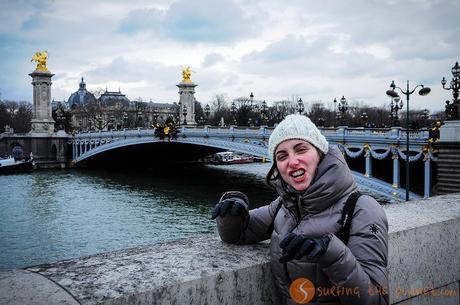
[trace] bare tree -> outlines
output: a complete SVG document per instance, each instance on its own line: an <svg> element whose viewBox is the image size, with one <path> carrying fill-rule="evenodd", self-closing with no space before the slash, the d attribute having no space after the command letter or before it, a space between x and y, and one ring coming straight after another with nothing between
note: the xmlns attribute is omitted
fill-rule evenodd
<svg viewBox="0 0 460 305"><path fill-rule="evenodd" d="M211 105L211 110L216 113L217 112L219 112L224 109L228 107L227 104L227 99L225 94L216 94L213 99Z"/></svg>
<svg viewBox="0 0 460 305"><path fill-rule="evenodd" d="M25 133L31 131L31 120L33 115L32 106L29 102L23 101L18 102L14 101L5 100L0 102L0 130L4 131L6 125L12 127L15 132L20 133Z"/></svg>

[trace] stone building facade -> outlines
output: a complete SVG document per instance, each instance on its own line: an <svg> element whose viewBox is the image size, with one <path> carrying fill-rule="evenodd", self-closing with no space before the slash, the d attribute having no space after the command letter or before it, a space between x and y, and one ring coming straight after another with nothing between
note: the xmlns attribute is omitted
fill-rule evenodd
<svg viewBox="0 0 460 305"><path fill-rule="evenodd" d="M97 98L90 92L86 88L86 84L82 78L77 91L72 93L65 105L66 110L70 112L72 129L76 131L103 130L118 130L126 128L149 128L159 121L166 121L169 117L177 121L179 113L177 104L147 102L139 101L130 101L120 90L116 91L108 91L107 89ZM54 107L57 107L58 103L55 103Z"/></svg>

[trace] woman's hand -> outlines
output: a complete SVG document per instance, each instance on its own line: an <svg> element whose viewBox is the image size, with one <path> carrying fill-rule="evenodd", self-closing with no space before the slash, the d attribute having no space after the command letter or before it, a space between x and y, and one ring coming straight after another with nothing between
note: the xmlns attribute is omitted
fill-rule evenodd
<svg viewBox="0 0 460 305"><path fill-rule="evenodd" d="M294 259L299 259L304 256L309 260L313 260L319 257L326 252L328 245L330 241L330 237L326 235L320 238L308 238L302 235L293 233L288 233L280 243L280 247L282 248L282 255L279 260L280 263L285 263Z"/></svg>
<svg viewBox="0 0 460 305"><path fill-rule="evenodd" d="M221 198L214 208L212 212L212 219L219 217L217 216L223 217L227 214L238 216L245 218L249 216L248 209L249 202L247 196L243 193L236 191L231 191L225 193Z"/></svg>

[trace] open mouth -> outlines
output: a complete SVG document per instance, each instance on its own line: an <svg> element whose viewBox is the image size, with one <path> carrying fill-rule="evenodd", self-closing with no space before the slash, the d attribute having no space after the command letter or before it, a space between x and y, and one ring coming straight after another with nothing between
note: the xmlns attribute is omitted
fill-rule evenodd
<svg viewBox="0 0 460 305"><path fill-rule="evenodd" d="M295 171L291 173L290 172L290 176L294 177L292 178L297 178L302 176L305 172L305 170L304 169L300 169Z"/></svg>

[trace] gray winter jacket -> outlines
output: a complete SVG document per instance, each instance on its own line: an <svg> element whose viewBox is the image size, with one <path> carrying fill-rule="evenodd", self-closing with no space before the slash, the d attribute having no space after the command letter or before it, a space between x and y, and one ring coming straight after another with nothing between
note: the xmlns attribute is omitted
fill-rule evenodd
<svg viewBox="0 0 460 305"><path fill-rule="evenodd" d="M370 196L362 195L357 202L352 220L349 240L346 245L335 235L341 227L340 222L343 207L349 195L356 191L356 186L352 175L341 153L335 146L331 146L328 152L318 165L315 177L308 189L302 193L297 193L279 179L274 183L279 197L268 205L250 211L249 221L244 221L237 216L226 215L217 219L219 233L223 242L234 242L235 233L240 235L237 243L242 244L256 243L271 238L270 248L272 273L284 304L296 304L289 298L289 286L296 278L308 278L316 288L315 298L309 304L341 304L360 305L387 304L388 282L387 268L388 242L388 225L384 209ZM278 261L281 255L280 242L289 231L313 238L328 235L331 239L326 252L316 261L309 261L305 258L288 262L285 266ZM273 232L268 232L273 220ZM277 214L276 209L281 202L281 206Z"/></svg>

